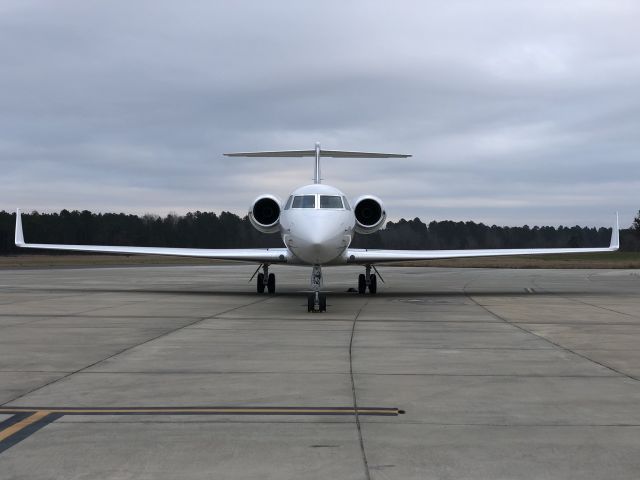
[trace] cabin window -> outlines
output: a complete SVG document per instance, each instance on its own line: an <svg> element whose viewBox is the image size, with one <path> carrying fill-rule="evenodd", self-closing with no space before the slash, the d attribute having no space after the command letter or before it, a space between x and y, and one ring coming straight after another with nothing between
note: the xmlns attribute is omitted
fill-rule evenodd
<svg viewBox="0 0 640 480"><path fill-rule="evenodd" d="M300 196L295 196L293 200L292 208L315 208L315 195L304 195Z"/></svg>
<svg viewBox="0 0 640 480"><path fill-rule="evenodd" d="M284 210L286 210L290 209L293 201L294 196L290 196L287 201L285 205Z"/></svg>
<svg viewBox="0 0 640 480"><path fill-rule="evenodd" d="M323 208L330 209L342 209L343 207L342 199L340 196L336 196L320 195L320 208L325 209Z"/></svg>

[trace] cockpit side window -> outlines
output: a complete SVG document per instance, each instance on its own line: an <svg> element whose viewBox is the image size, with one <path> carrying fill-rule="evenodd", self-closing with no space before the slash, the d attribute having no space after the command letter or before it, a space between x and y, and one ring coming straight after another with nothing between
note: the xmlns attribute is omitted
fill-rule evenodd
<svg viewBox="0 0 640 480"><path fill-rule="evenodd" d="M333 209L342 209L343 207L342 199L340 196L336 196L320 195L320 208Z"/></svg>
<svg viewBox="0 0 640 480"><path fill-rule="evenodd" d="M344 196L342 197L344 204L345 208L350 211L351 209L350 205L346 197Z"/></svg>
<svg viewBox="0 0 640 480"><path fill-rule="evenodd" d="M286 210L290 209L293 201L294 196L290 196L287 201L285 205L284 210Z"/></svg>
<svg viewBox="0 0 640 480"><path fill-rule="evenodd" d="M295 196L293 200L292 208L315 208L315 195L304 195L300 196Z"/></svg>

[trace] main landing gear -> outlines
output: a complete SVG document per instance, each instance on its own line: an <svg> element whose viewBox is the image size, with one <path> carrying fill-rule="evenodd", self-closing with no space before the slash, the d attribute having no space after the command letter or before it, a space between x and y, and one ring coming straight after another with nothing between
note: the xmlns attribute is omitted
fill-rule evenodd
<svg viewBox="0 0 640 480"><path fill-rule="evenodd" d="M264 293L266 287L269 294L275 293L275 276L273 273L269 273L268 270L269 264L264 264L261 266L264 272L257 274L257 280L256 284L257 288L257 292L261 294ZM258 266L258 271L260 268Z"/></svg>
<svg viewBox="0 0 640 480"><path fill-rule="evenodd" d="M320 292L322 285L322 273L320 265L314 265L311 277L311 288L314 291L308 294L308 312L325 312L328 304L326 303L327 297L325 293Z"/></svg>
<svg viewBox="0 0 640 480"><path fill-rule="evenodd" d="M358 278L358 294L365 294L368 287L370 294L377 294L377 277L375 274L371 274L372 265L365 265L366 273L364 274L360 274Z"/></svg>

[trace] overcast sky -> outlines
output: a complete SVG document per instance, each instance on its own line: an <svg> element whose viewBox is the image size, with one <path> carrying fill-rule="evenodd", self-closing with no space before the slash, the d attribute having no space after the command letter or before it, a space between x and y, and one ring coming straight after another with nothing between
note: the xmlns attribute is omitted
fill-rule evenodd
<svg viewBox="0 0 640 480"><path fill-rule="evenodd" d="M229 210L243 215L256 195L270 192L285 198L292 189L312 179L312 159L229 159L220 155L227 151L312 148L317 140L327 149L382 151L414 154L407 160L324 160L324 179L353 197L370 192L384 199L390 218L473 220L504 225L549 224L610 226L616 209L626 227L640 207L640 1L370 1L99 1L1 0L0 9L0 208L51 211L64 208L161 214L194 210Z"/></svg>

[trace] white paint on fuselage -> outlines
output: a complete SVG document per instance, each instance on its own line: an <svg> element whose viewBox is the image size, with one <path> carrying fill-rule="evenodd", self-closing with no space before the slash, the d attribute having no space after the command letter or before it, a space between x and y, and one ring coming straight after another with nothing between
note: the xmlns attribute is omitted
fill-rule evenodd
<svg viewBox="0 0 640 480"><path fill-rule="evenodd" d="M355 224L355 216L352 209L321 209L316 198L316 208L290 208L282 211L280 221L281 234L285 245L299 262L305 264L316 264L320 265L346 263L345 252L352 240ZM346 199L344 193L333 187L323 184L310 184L297 189L290 195L336 195Z"/></svg>

